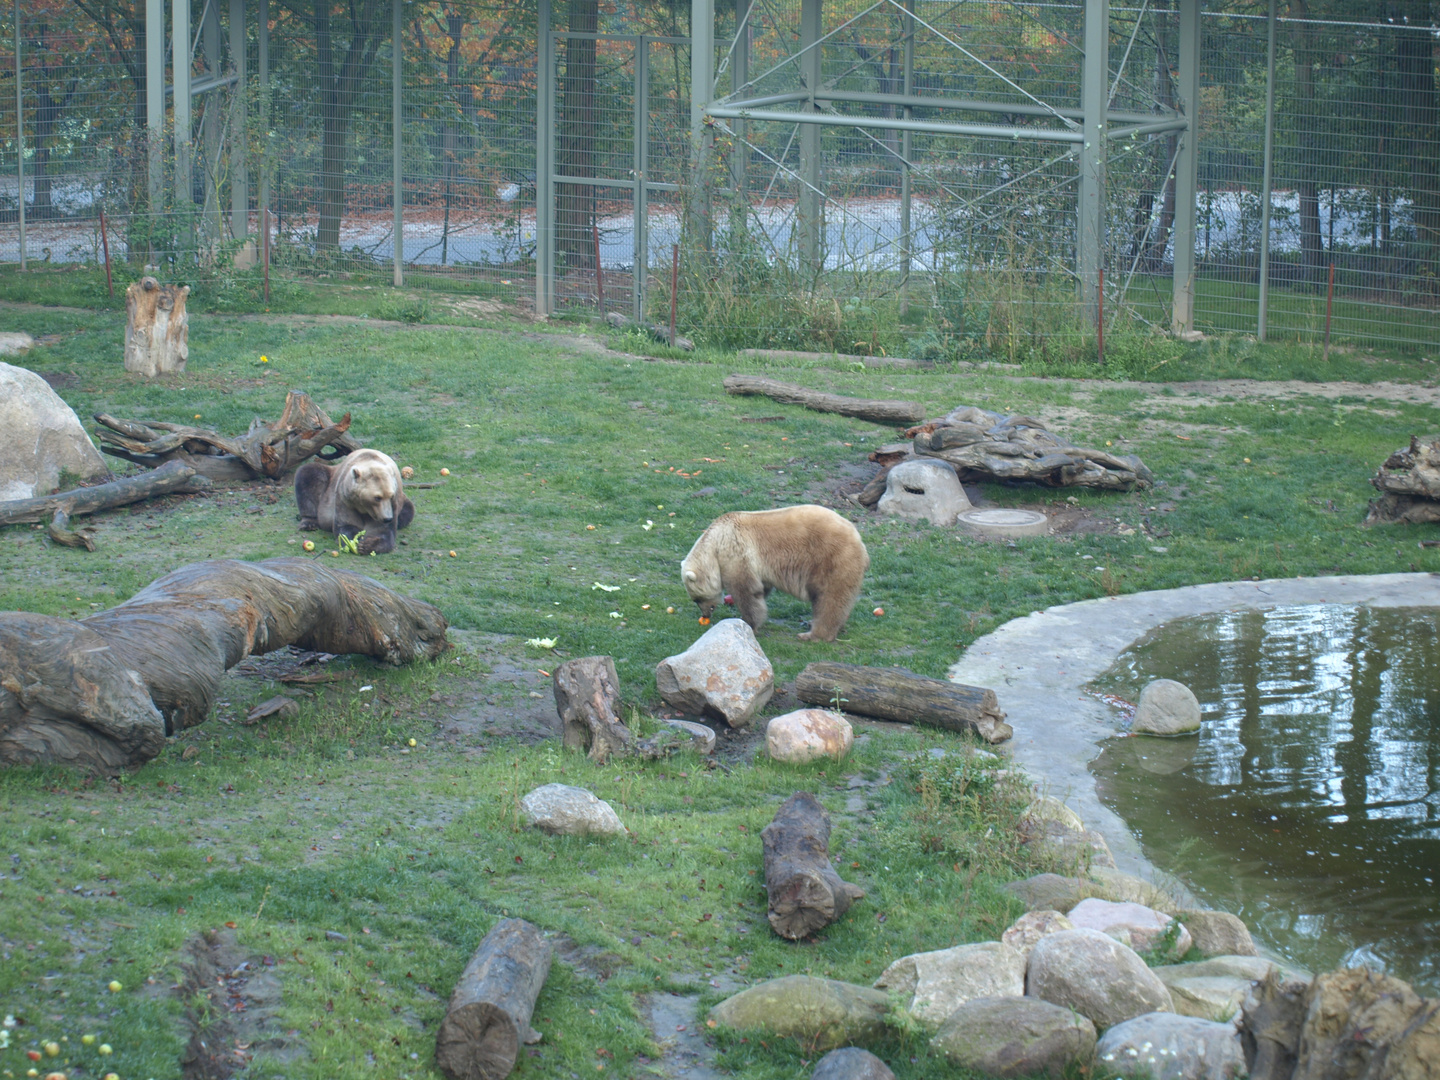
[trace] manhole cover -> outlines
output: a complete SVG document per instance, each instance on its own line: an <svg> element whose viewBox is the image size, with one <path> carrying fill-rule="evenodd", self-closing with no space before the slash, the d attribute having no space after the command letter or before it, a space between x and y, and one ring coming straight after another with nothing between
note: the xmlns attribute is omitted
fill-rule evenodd
<svg viewBox="0 0 1440 1080"><path fill-rule="evenodd" d="M1048 520L1044 514L1035 511L1008 509L985 509L967 511L958 516L958 525L980 534L1001 537L1020 537L1046 534L1049 530Z"/></svg>

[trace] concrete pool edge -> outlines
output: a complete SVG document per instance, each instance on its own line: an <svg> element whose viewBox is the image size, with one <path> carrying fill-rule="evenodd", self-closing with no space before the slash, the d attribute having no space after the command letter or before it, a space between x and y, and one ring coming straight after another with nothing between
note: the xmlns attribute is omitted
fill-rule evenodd
<svg viewBox="0 0 1440 1080"><path fill-rule="evenodd" d="M1105 838L1120 870L1157 882L1166 877L1148 860L1126 822L1100 801L1089 767L1105 739L1124 733L1118 711L1084 691L1084 686L1108 668L1122 651L1150 630L1174 619L1226 611L1259 610L1321 603L1383 607L1440 607L1440 573L1405 573L1227 582L1115 596L1054 607L1011 621L974 642L947 674L952 681L994 689L1015 733L1002 747L1045 793L1061 800Z"/></svg>

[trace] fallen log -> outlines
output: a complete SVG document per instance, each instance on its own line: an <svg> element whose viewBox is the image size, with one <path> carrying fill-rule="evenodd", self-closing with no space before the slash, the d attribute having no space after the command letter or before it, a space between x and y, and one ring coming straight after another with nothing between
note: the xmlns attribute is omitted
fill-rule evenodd
<svg viewBox="0 0 1440 1080"><path fill-rule="evenodd" d="M723 379L724 390L735 395L760 395L788 404L797 404L818 411L838 414L865 420L878 424L905 425L913 424L923 419L925 411L923 406L915 402L858 399L811 390L804 387L761 377L732 374Z"/></svg>
<svg viewBox="0 0 1440 1080"><path fill-rule="evenodd" d="M105 484L73 489L56 495L0 502L0 526L41 521L63 512L67 519L168 494L192 494L211 490L210 481L185 464L174 462L152 472L134 475Z"/></svg>
<svg viewBox="0 0 1440 1080"><path fill-rule="evenodd" d="M161 578L121 605L78 621L17 612L0 613L0 764L66 764L108 774L143 764L162 750L165 736L203 722L213 704L224 672L248 656L291 646L337 654L358 653L394 665L437 656L447 647L445 619L432 605L409 599L362 575L305 558L291 557L256 563L222 560L191 564Z"/></svg>
<svg viewBox="0 0 1440 1080"><path fill-rule="evenodd" d="M455 988L437 1034L436 1065L449 1080L502 1080L514 1069L521 1044L539 1041L540 1036L530 1026L535 1002L548 976L552 960L552 948L537 928L521 919L503 919L487 934L465 968Z"/></svg>
<svg viewBox="0 0 1440 1080"><path fill-rule="evenodd" d="M289 391L281 417L270 424L256 417L245 435L229 438L209 429L159 422L142 422L119 419L102 413L93 417L100 426L96 431L103 452L153 468L175 460L190 465L197 473L224 482L280 477L315 455L333 461L362 447L348 433L352 417L347 413L337 424L302 391Z"/></svg>
<svg viewBox="0 0 1440 1080"><path fill-rule="evenodd" d="M805 667L796 680L796 694L805 703L830 706L839 696L845 711L895 721L923 724L963 733L973 733L991 744L1008 740L1013 734L993 690L920 676L904 669L868 667L834 662L812 662Z"/></svg>
<svg viewBox="0 0 1440 1080"><path fill-rule="evenodd" d="M47 536L54 542L63 546L79 548L89 551L95 551L94 529L88 527L73 531L69 530L69 515L62 510L56 510L46 529Z"/></svg>
<svg viewBox="0 0 1440 1080"><path fill-rule="evenodd" d="M865 897L864 890L841 879L829 860L830 819L814 795L798 791L783 803L772 822L762 831L763 859L769 911L768 920L777 934L792 941L801 939L840 919L854 902Z"/></svg>
<svg viewBox="0 0 1440 1080"><path fill-rule="evenodd" d="M563 724L563 746L587 753L591 759L602 765L612 753L626 754L631 748L634 737L618 715L617 707L619 700L618 678L612 658L606 655L569 659L557 667L552 677L556 707Z"/></svg>

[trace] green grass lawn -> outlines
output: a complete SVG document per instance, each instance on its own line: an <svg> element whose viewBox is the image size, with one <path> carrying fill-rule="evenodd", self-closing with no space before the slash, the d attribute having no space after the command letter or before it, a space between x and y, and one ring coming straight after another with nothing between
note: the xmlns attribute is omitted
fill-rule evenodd
<svg viewBox="0 0 1440 1080"><path fill-rule="evenodd" d="M291 721L241 725L246 708L276 692L261 679L230 679L215 716L136 773L108 782L44 769L0 774L0 1011L23 1021L0 1054L0 1074L26 1075L24 1050L57 1039L72 1076L178 1077L190 1029L224 1031L226 995L184 981L185 943L223 927L284 986L275 1029L304 1053L282 1063L263 1047L247 1076L431 1077L435 1026L456 978L486 930L507 914L567 936L572 963L556 962L535 1014L545 1042L522 1055L519 1077L644 1076L661 1053L648 1028L647 995L678 990L709 1006L740 983L801 971L866 982L899 955L997 936L1017 910L997 886L1034 868L1009 839L1018 796L984 782L966 796L937 795L934 749L962 746L951 734L870 724L848 762L794 769L731 751L726 772L692 757L599 766L507 728L506 715L547 711L554 654L525 646L527 637L556 637L561 656L611 654L638 723L659 709L653 667L697 637L696 613L678 580L678 560L719 512L836 499L830 491L895 430L722 392L720 378L743 363L641 359L555 333L194 316L188 372L142 383L121 370L122 313L0 309L4 324L46 339L23 363L53 376L76 413L203 424L231 434L279 413L287 389L305 389L334 417L351 412L354 434L440 486L413 490L418 515L396 552L359 567L391 587L438 605L456 630L457 648L439 662L399 671L345 659ZM935 416L963 403L1046 416L1061 435L1139 454L1159 479L1156 490L1125 495L985 486L983 498L1002 507L1041 504L1084 517L1088 531L995 545L850 509L872 554L872 569L848 630L833 646L797 642L807 607L777 596L759 639L785 684L811 659L898 665L938 677L976 637L1034 609L1103 595L1237 578L1440 569L1440 551L1417 547L1433 528L1362 529L1370 474L1391 451L1437 426L1431 404L1302 393L1275 400L1227 386L1199 398L1175 387L947 371L834 371L769 371L834 393L921 400ZM290 487L260 484L100 514L96 553L53 547L30 525L0 529L0 608L74 617L117 604L160 575L199 558L297 555L301 541ZM759 833L786 795L814 791L835 815L835 861L869 896L815 943L783 944L765 925ZM550 780L586 786L616 806L632 836L606 845L517 829L517 798ZM750 1078L805 1076L806 1049L713 1034L723 1066ZM899 1029L883 1055L902 1078L934 1074L924 1039ZM1368 381L1427 378L1428 367L1362 356L1343 360ZM1236 361L1214 342L1156 375L1230 373ZM1294 375L1288 354L1249 346L1255 371ZM441 738L440 723L456 708L473 718L464 738ZM79 1039L90 1032L115 1048L105 1060Z"/></svg>

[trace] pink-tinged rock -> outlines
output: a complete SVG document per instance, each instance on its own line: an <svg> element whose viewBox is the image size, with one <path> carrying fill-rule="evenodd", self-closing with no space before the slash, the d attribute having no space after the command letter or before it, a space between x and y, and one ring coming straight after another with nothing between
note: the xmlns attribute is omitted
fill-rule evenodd
<svg viewBox="0 0 1440 1080"><path fill-rule="evenodd" d="M1130 902L1114 902L1091 897L1080 902L1067 914L1074 927L1096 929L1140 952L1152 951L1171 928L1174 918L1145 906ZM1178 957L1183 957L1190 949L1193 942L1187 929L1181 923L1177 928L1171 951Z"/></svg>
<svg viewBox="0 0 1440 1080"><path fill-rule="evenodd" d="M843 759L851 750L854 739L852 727L845 718L829 711L818 709L802 709L773 718L769 722L766 729L767 752L772 759L788 763L803 763L820 758Z"/></svg>
<svg viewBox="0 0 1440 1080"><path fill-rule="evenodd" d="M687 713L722 720L734 728L748 727L757 712L767 704L774 692L774 671L748 624L736 617L717 622L686 651L661 661L656 670L657 688L666 703Z"/></svg>

